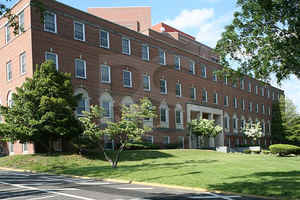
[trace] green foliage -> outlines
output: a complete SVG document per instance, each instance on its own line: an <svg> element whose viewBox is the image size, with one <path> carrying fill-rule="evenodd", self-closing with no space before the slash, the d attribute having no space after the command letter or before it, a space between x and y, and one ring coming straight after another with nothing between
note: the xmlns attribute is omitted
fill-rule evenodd
<svg viewBox="0 0 300 200"><path fill-rule="evenodd" d="M293 154L300 154L300 147L292 145L284 144L274 144L269 147L272 154L279 154L279 156L283 156Z"/></svg>
<svg viewBox="0 0 300 200"><path fill-rule="evenodd" d="M69 138L78 135L81 131L81 127L79 122L75 116L74 111L77 105L78 97L73 96L73 91L70 74L57 71L53 62L46 62L37 67L32 79L28 78L20 88L16 88L16 92L12 96L13 104L11 108L2 106L0 108L0 113L4 118L6 123L0 124L0 133L5 139L14 141L16 140L20 140L20 142L37 142L43 145L49 152L52 151L52 142L60 138Z"/></svg>
<svg viewBox="0 0 300 200"><path fill-rule="evenodd" d="M90 112L83 112L84 116L80 118L84 128L84 135L90 138L95 141L99 141L103 140L104 136L107 136L113 140L114 140L117 145L115 145L115 155L109 156L105 151L103 142L99 143L99 147L104 153L106 159L111 163L113 168L116 168L119 161L119 157L121 152L125 149L129 141L135 141L140 139L142 135L151 130L151 128L144 125L144 118L156 118L155 109L152 105L151 101L146 98L141 98L139 104L133 104L129 106L123 105L121 111L121 119L116 122L106 121L106 127L103 129L99 124L102 118L102 108L98 106L91 106Z"/></svg>
<svg viewBox="0 0 300 200"><path fill-rule="evenodd" d="M189 123L188 125L191 130L192 133L199 136L203 136L210 137L210 136L215 137L220 133L223 131L222 127L218 125L216 125L214 120L202 119L195 119L190 122Z"/></svg>
<svg viewBox="0 0 300 200"><path fill-rule="evenodd" d="M253 139L254 141L258 139L259 138L261 138L263 134L262 132L262 128L260 122L256 122L258 123L251 123L253 124L247 123L245 124L245 128L242 130L244 134L248 137Z"/></svg>
<svg viewBox="0 0 300 200"><path fill-rule="evenodd" d="M262 153L268 155L266 154L271 154L271 151L269 150L262 150Z"/></svg>
<svg viewBox="0 0 300 200"><path fill-rule="evenodd" d="M125 150L138 150L153 149L159 149L159 146L155 144L147 143L128 143L125 148L127 149Z"/></svg>
<svg viewBox="0 0 300 200"><path fill-rule="evenodd" d="M293 104L291 100L287 99L282 96L279 101L273 105L272 120L272 139L278 142L282 143L286 143L298 145L300 144L300 115L296 112L296 108L294 104Z"/></svg>
<svg viewBox="0 0 300 200"><path fill-rule="evenodd" d="M243 152L243 153L248 154L252 153L251 152L251 150L249 149L245 149Z"/></svg>
<svg viewBox="0 0 300 200"><path fill-rule="evenodd" d="M231 62L239 64L236 74L247 74L262 80L269 79L271 74L275 74L277 78L278 83L292 75L296 75L300 79L300 59L300 31L299 27L300 21L300 9L298 0L237 0L238 11L234 13L234 18L231 24L226 27L221 39L217 42L216 50L219 54L221 58L221 64L225 66L225 71L230 73L234 72L228 67Z"/></svg>

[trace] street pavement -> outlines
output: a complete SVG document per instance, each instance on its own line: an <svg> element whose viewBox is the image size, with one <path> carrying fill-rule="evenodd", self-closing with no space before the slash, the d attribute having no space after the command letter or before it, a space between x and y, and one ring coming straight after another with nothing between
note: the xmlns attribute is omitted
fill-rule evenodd
<svg viewBox="0 0 300 200"><path fill-rule="evenodd" d="M0 199L3 200L78 200L155 200L264 200L260 198L244 197L236 195L219 194L207 192L196 192L193 190L185 190L162 187L157 187L146 185L133 184L102 181L91 179L87 179L73 178L65 176L52 175L41 173L38 174L26 172L17 172L0 170Z"/></svg>

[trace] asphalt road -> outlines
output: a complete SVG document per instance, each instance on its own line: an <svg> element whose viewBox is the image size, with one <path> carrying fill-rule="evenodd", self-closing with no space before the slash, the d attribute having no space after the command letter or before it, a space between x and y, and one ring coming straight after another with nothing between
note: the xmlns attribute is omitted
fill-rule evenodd
<svg viewBox="0 0 300 200"><path fill-rule="evenodd" d="M177 200L254 200L263 200L263 199L244 197L233 195L218 194L205 192L196 192L192 190L185 190L173 189L162 187L155 187L143 185L119 183L115 182L111 182L88 179L70 178L70 177L45 174L37 174L21 172L5 171L0 170L0 199L2 200L6 199L13 200L99 200Z"/></svg>

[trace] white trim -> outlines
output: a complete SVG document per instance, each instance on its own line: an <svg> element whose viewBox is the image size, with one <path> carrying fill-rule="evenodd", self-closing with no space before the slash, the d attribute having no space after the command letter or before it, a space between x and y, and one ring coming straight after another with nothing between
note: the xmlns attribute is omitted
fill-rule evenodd
<svg viewBox="0 0 300 200"><path fill-rule="evenodd" d="M25 51L23 52L19 55L19 61L20 73L21 75L26 74L26 52ZM25 67L23 72L22 70L23 68L22 63L23 59L25 64ZM24 56L25 56L25 60L24 60Z"/></svg>
<svg viewBox="0 0 300 200"><path fill-rule="evenodd" d="M129 55L131 55L131 44L130 39L126 37L122 37L122 54ZM124 52L123 41L123 40L127 40L128 42L128 53L126 52Z"/></svg>
<svg viewBox="0 0 300 200"><path fill-rule="evenodd" d="M150 49L148 44L142 44L142 50L144 46L145 47L146 47L147 54L147 58L144 58L143 55L143 49L142 52L142 60L147 61L151 60L150 59Z"/></svg>
<svg viewBox="0 0 300 200"><path fill-rule="evenodd" d="M75 60L75 77L78 78L83 79L87 79L86 70L86 61L82 59L76 58ZM77 75L77 67L76 63L78 63L76 61L83 61L84 67L84 77Z"/></svg>
<svg viewBox="0 0 300 200"><path fill-rule="evenodd" d="M159 112L160 126L162 128L169 128L169 108L167 103L165 102L161 103L161 104L159 108ZM166 121L161 121L161 109L165 109L165 115Z"/></svg>
<svg viewBox="0 0 300 200"><path fill-rule="evenodd" d="M13 75L12 72L12 61L8 61L6 64L6 79L7 81L11 81L13 77L12 76ZM11 70L8 70L8 66L9 68ZM10 78L9 75L11 75L11 76Z"/></svg>
<svg viewBox="0 0 300 200"><path fill-rule="evenodd" d="M122 72L123 80L123 87L128 88L132 88L132 72L127 70L123 70ZM130 81L130 85L125 85L124 80L124 72L129 72Z"/></svg>
<svg viewBox="0 0 300 200"><path fill-rule="evenodd" d="M44 31L57 34L57 18L56 13L48 11L45 11L44 14ZM47 29L46 28L45 17L45 13L53 14L54 16L55 30L54 31Z"/></svg>
<svg viewBox="0 0 300 200"><path fill-rule="evenodd" d="M166 65L166 51L162 49L159 49L159 64L162 65ZM163 63L161 63L161 51L163 54Z"/></svg>
<svg viewBox="0 0 300 200"><path fill-rule="evenodd" d="M175 94L177 91L177 85L179 85L179 94L180 92L179 96L177 93L176 96L177 97L182 97L182 84L177 82L176 84L175 91L176 89Z"/></svg>
<svg viewBox="0 0 300 200"><path fill-rule="evenodd" d="M163 145L164 144L167 145L165 144L170 144L170 136L163 136L164 140L163 138ZM164 143L165 142L164 139L167 138L167 143Z"/></svg>
<svg viewBox="0 0 300 200"><path fill-rule="evenodd" d="M160 94L167 94L168 93L167 86L167 80L163 79L160 79L160 84L162 80L163 81L165 82L165 92L162 92L160 89ZM160 88L161 90L161 87Z"/></svg>
<svg viewBox="0 0 300 200"><path fill-rule="evenodd" d="M201 64L201 77L206 78L207 78L207 66L206 68L205 64ZM204 77L202 73L203 72L202 69L204 69Z"/></svg>
<svg viewBox="0 0 300 200"><path fill-rule="evenodd" d="M145 75L144 73L143 78L143 87L144 91L151 91L151 86L150 75ZM148 82L149 88L148 89L144 88L144 78L147 77L148 77Z"/></svg>
<svg viewBox="0 0 300 200"><path fill-rule="evenodd" d="M19 35L22 34L25 28L25 13L23 9L22 11L17 14L18 18L19 26L19 31L18 29L19 33L18 32ZM23 14L23 21L24 19L23 24L23 30L21 30L20 22L21 20L20 21L21 18L21 14Z"/></svg>
<svg viewBox="0 0 300 200"><path fill-rule="evenodd" d="M103 83L111 83L111 70L110 66L105 64L101 64L100 67L100 82ZM108 69L108 70L109 78L108 76L109 80L108 81L102 80L102 67L107 67Z"/></svg>
<svg viewBox="0 0 300 200"><path fill-rule="evenodd" d="M189 62L189 73L193 75L197 74L196 73L195 68L195 61L190 59ZM192 64L192 73L190 73L190 68Z"/></svg>
<svg viewBox="0 0 300 200"><path fill-rule="evenodd" d="M195 87L190 88L194 91L193 92L194 97L191 99L196 100L197 98L197 91L196 87Z"/></svg>
<svg viewBox="0 0 300 200"><path fill-rule="evenodd" d="M28 148L28 143L24 143L23 145L22 143L22 152L23 154L27 154L29 150L28 151L29 146ZM27 146L27 150L25 152L24 147L26 144Z"/></svg>
<svg viewBox="0 0 300 200"><path fill-rule="evenodd" d="M8 44L11 40L12 39L11 36L10 24L6 24L5 27L5 43ZM8 32L9 34L9 41L8 38Z"/></svg>
<svg viewBox="0 0 300 200"><path fill-rule="evenodd" d="M73 21L73 25L74 31L73 30L74 40L82 41L85 42L86 41L85 32L85 24L78 21ZM75 35L76 30L76 26L74 25L78 24L82 25L83 37L82 39L78 38L76 38L76 33Z"/></svg>
<svg viewBox="0 0 300 200"><path fill-rule="evenodd" d="M214 92L214 100L215 100L217 101L213 102L214 104L218 105L219 101L218 103L218 93L216 92Z"/></svg>
<svg viewBox="0 0 300 200"><path fill-rule="evenodd" d="M177 57L179 61L178 64L179 64L178 67L180 68L176 68L177 66L176 67L175 65L175 70L179 70L180 72L181 68L181 56L177 55L174 56L174 60L175 62ZM176 62L175 63L176 65Z"/></svg>
<svg viewBox="0 0 300 200"><path fill-rule="evenodd" d="M55 62L56 65L56 70L60 69L59 68L58 61L58 54L51 52L47 52L46 50L45 55L45 61L48 61L47 56L47 54L55 55L56 59L56 62L55 60L56 63Z"/></svg>
<svg viewBox="0 0 300 200"><path fill-rule="evenodd" d="M99 32L99 44L101 48L104 48L109 49L110 47L110 36L109 32L102 29L100 29ZM105 32L107 35L107 44L108 46L101 45L101 32Z"/></svg>

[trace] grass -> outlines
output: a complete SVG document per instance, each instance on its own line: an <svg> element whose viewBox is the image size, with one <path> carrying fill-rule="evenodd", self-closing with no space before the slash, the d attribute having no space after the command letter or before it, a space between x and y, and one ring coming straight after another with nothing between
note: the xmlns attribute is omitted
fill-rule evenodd
<svg viewBox="0 0 300 200"><path fill-rule="evenodd" d="M84 157L77 155L56 155L52 156L38 155L26 155L6 157L0 158L0 166L35 170L41 172L48 172L62 174L78 175L101 178L110 178L148 182L174 185L192 187L204 188L210 190L218 190L230 192L277 197L281 199L300 199L300 157L280 157L269 155L228 154L211 151L193 150L158 150L156 151L147 150L143 151L127 151L122 154L122 161L117 169L112 169L109 164L104 160L102 155L95 157Z"/></svg>

